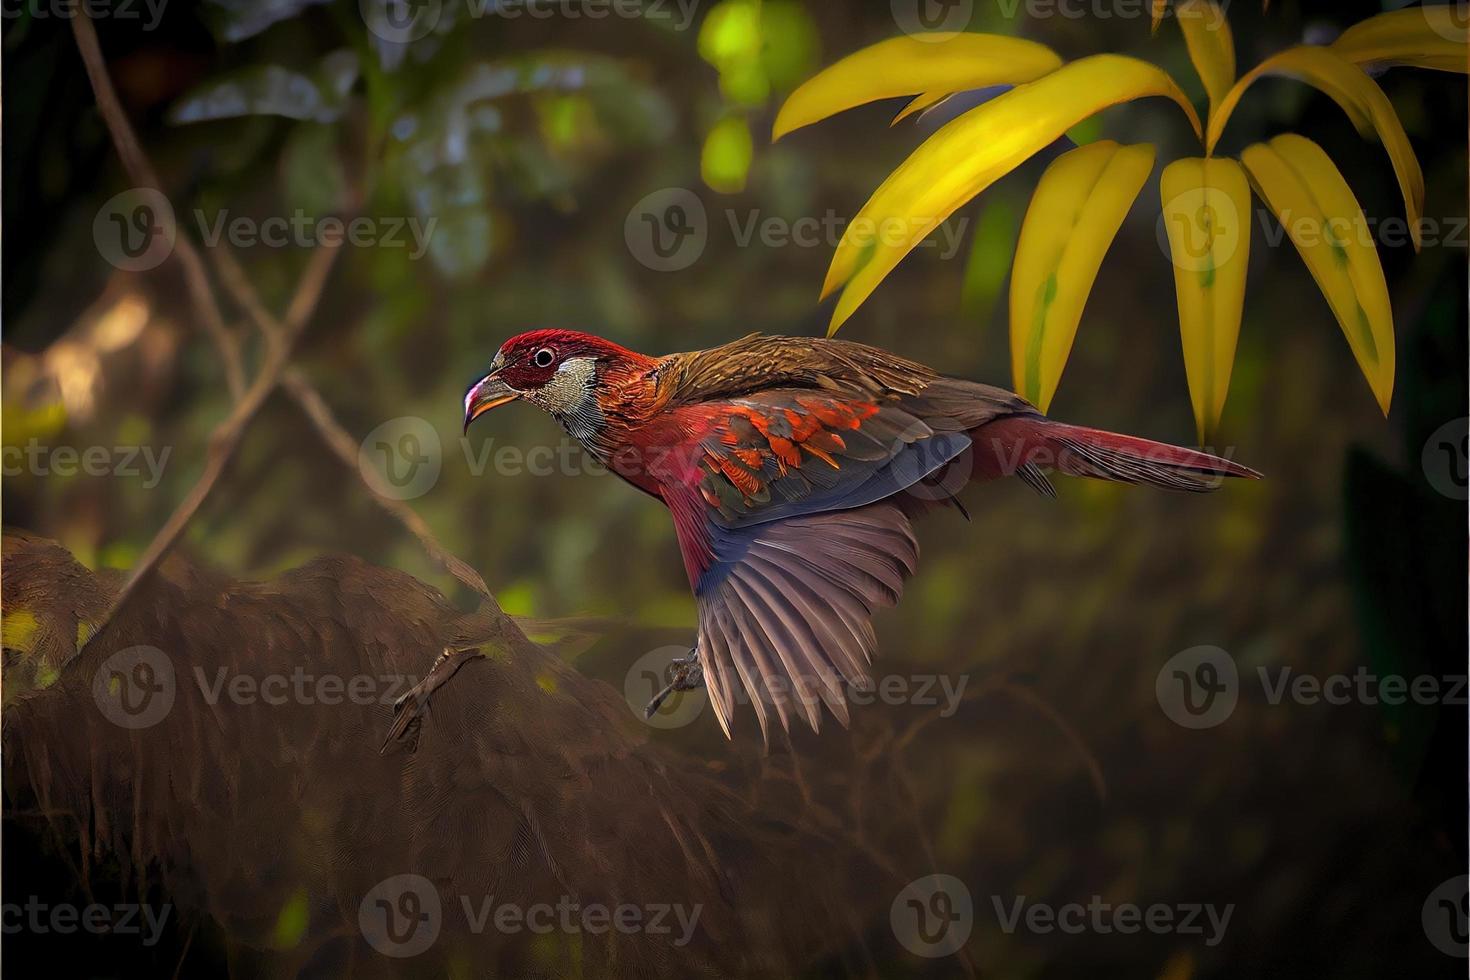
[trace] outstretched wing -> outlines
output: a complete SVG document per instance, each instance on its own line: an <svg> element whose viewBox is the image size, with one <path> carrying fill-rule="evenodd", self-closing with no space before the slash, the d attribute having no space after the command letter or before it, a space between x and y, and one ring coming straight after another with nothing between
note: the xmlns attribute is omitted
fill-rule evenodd
<svg viewBox="0 0 1470 980"><path fill-rule="evenodd" d="M785 729L794 713L804 716L814 730L819 729L822 703L846 726L849 718L843 686L862 683L877 645L870 618L878 608L895 605L918 560L918 547L907 516L895 502L881 502L849 510L797 516L715 534L720 558L707 569L698 597L699 621L698 650L711 703L727 737L737 703L747 699L754 707L764 737L768 737L768 712L773 709Z"/></svg>

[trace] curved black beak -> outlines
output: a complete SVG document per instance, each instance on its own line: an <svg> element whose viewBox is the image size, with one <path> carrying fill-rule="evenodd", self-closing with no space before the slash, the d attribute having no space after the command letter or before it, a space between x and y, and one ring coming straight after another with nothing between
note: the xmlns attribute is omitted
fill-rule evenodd
<svg viewBox="0 0 1470 980"><path fill-rule="evenodd" d="M489 410L518 398L521 393L510 387L497 377L498 372L493 372L469 387L464 399L464 413L463 424L465 433L473 421Z"/></svg>

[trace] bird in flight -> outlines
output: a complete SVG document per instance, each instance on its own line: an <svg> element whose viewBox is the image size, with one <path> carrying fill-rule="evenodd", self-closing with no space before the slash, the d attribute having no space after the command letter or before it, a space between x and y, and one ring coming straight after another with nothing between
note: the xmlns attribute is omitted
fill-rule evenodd
<svg viewBox="0 0 1470 980"><path fill-rule="evenodd" d="M650 357L586 333L552 329L526 332L507 340L464 399L464 426L498 405L521 399L546 411L610 470L668 507L698 611L697 642L688 657L674 660L674 681L648 706L651 714L671 691L704 687L727 738L738 700L749 699L765 737L772 711L786 729L795 715L819 729L822 704L846 726L845 686L862 684L877 645L870 619L878 608L895 605L919 558L911 520L926 511L959 504L955 493L969 482L1015 475L1046 496L1053 492L1044 471L1188 491L1214 490L1225 476L1257 478L1257 472L1203 452L1053 421L1017 395L998 388L950 377L879 348L842 340L753 335L707 350Z"/></svg>

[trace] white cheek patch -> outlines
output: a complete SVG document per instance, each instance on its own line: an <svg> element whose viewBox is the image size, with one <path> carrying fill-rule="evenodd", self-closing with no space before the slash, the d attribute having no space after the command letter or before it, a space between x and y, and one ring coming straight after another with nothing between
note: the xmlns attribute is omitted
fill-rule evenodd
<svg viewBox="0 0 1470 980"><path fill-rule="evenodd" d="M587 402L593 400L593 384L595 373L595 359L585 358L569 358L562 363L552 377L540 390L548 408L560 414L571 415L585 410Z"/></svg>

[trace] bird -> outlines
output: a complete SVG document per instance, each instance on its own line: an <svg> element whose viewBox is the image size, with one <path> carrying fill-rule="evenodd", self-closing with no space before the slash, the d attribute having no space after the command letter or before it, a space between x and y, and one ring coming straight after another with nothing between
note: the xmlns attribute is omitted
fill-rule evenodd
<svg viewBox="0 0 1470 980"><path fill-rule="evenodd" d="M913 519L949 506L966 515L956 493L968 483L1015 475L1043 495L1054 495L1047 472L1187 491L1215 490L1225 477L1260 478L1253 469L1201 451L1052 420L1018 395L1001 388L948 376L876 346L838 339L754 334L705 350L650 357L589 333L544 327L509 338L464 396L464 430L491 409L520 400L544 410L611 472L668 507L697 611L696 642L687 657L673 658L673 680L648 707L650 715L672 691L705 687L719 725L729 739L737 706L748 700L767 744L773 716L787 732L796 718L819 731L824 707L845 727L850 723L846 692L868 682L867 669L878 649L872 615L897 603L920 558Z"/></svg>

